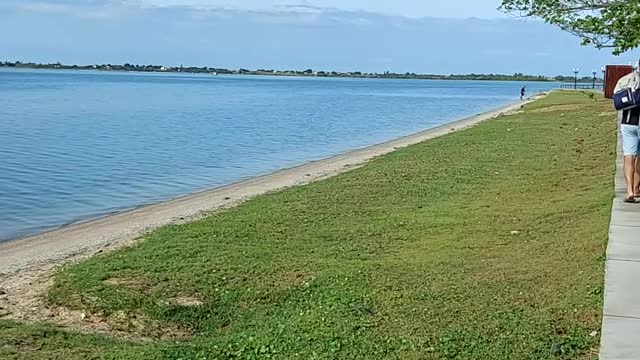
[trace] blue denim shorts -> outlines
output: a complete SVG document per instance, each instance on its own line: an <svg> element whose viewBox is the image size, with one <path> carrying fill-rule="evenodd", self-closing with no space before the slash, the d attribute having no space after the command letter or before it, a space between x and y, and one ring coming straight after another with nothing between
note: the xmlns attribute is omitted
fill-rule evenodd
<svg viewBox="0 0 640 360"><path fill-rule="evenodd" d="M640 155L640 126L623 124L621 126L621 130L623 149L624 156L636 156Z"/></svg>

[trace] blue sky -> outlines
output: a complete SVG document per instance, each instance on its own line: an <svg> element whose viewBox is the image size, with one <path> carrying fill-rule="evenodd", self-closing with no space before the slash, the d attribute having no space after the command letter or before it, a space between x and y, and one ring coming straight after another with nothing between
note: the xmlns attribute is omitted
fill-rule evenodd
<svg viewBox="0 0 640 360"><path fill-rule="evenodd" d="M608 52L580 46L579 40L552 27L535 21L523 21L500 14L496 9L500 1L486 0L429 1L407 0L301 0L1 0L0 5L0 59L89 64L94 63L128 63L174 65L191 65L233 68L319 69L317 70L440 73L510 73L519 72L551 75L570 74L573 67L580 67L585 75L607 63L629 63L631 56L614 57Z"/></svg>

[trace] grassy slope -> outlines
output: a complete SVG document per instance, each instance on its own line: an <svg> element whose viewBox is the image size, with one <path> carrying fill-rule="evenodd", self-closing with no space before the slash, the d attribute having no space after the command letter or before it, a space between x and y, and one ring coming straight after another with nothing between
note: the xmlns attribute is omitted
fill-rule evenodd
<svg viewBox="0 0 640 360"><path fill-rule="evenodd" d="M143 320L147 325L141 332L154 333L160 327L189 329L195 336L186 341L133 342L62 332L43 325L26 326L0 321L0 358L36 359L58 356L65 359L82 358L90 354L96 358L183 359L255 358L348 359L520 359L591 358L599 339L588 334L599 329L602 300L604 254L613 186L615 127L612 117L599 116L611 106L605 100L595 101L582 93L561 92L528 106L523 113L486 122L479 126L389 154L364 167L324 181L259 197L236 208L188 225L169 226L149 234L139 245L68 267L60 272L49 301L97 313L131 327ZM178 306L169 299L185 295L204 301L202 306Z"/></svg>

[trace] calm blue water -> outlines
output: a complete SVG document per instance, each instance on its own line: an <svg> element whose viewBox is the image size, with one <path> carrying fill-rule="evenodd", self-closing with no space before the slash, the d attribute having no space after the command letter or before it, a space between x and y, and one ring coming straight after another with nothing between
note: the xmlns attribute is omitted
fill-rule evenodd
<svg viewBox="0 0 640 360"><path fill-rule="evenodd" d="M521 82L472 82L203 76L152 74L0 70L0 240L7 240L82 220L199 191L405 135L517 100ZM527 83L530 92L551 89L555 84Z"/></svg>

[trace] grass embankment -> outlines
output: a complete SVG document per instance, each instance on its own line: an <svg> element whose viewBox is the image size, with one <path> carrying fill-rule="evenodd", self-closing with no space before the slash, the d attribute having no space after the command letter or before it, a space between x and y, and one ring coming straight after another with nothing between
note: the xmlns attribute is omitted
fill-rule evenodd
<svg viewBox="0 0 640 360"><path fill-rule="evenodd" d="M321 182L258 197L236 208L187 225L169 226L149 234L137 246L94 258L60 271L48 301L83 310L144 336L166 332L164 338L145 342L63 332L51 327L0 322L0 358L192 359L260 358L291 359L520 359L593 358L600 338L589 334L600 329L604 257L613 186L615 147L615 125L609 102L580 93L559 92L526 107L525 112L492 120L471 129L406 148L380 158L361 168Z"/></svg>

